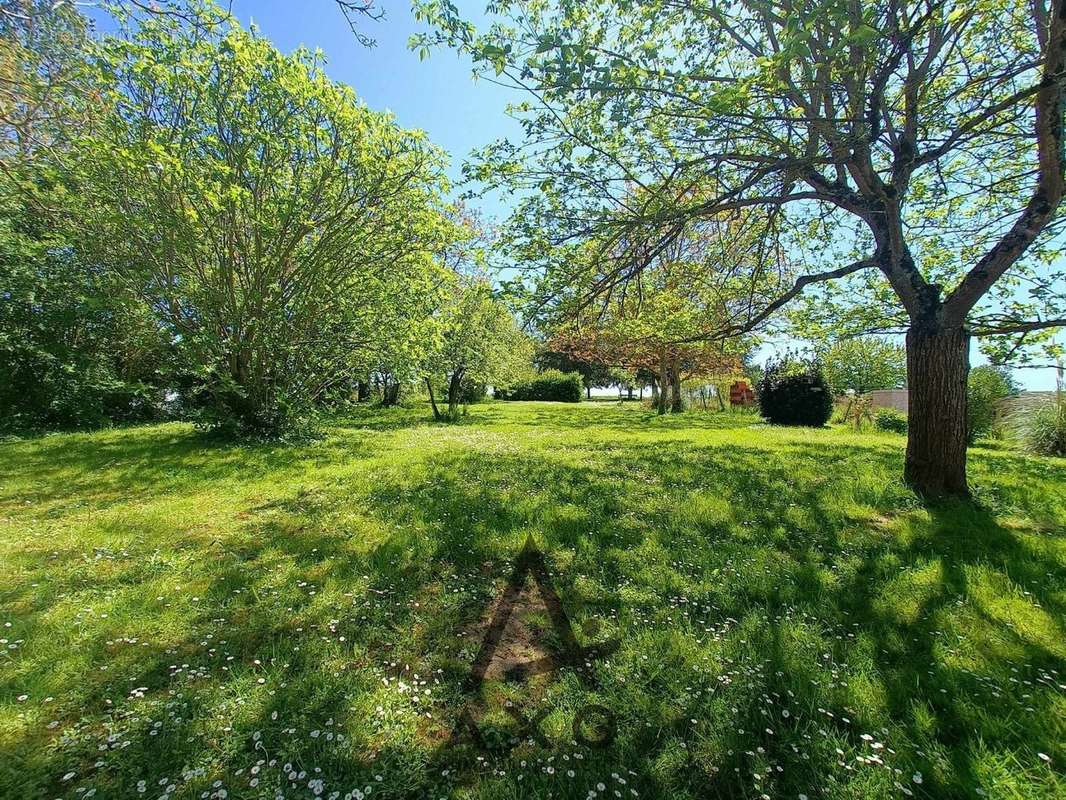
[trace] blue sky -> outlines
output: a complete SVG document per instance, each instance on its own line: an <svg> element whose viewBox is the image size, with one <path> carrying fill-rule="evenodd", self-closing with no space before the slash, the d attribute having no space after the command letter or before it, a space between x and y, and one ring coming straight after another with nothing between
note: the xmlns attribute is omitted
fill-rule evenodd
<svg viewBox="0 0 1066 800"><path fill-rule="evenodd" d="M458 182L463 159L473 149L501 137L521 138L518 124L506 115L506 104L518 98L518 94L486 81L473 81L470 61L447 49L437 49L423 62L407 46L412 34L426 29L414 20L408 0L394 0L381 4L387 6L385 20L359 20L359 30L377 41L370 49L359 44L333 0L233 0L232 11L245 25L252 21L281 49L287 52L300 45L322 49L328 60L326 71L333 79L350 84L371 109L392 111L403 127L425 129L432 141L451 155L450 177ZM487 198L478 204L488 215L503 216L508 209L495 198ZM477 20L483 3L460 2L456 3L464 13Z"/></svg>
<svg viewBox="0 0 1066 800"><path fill-rule="evenodd" d="M408 0L387 1L386 19L378 21L362 20L360 30L377 41L371 49L359 44L333 0L232 0L232 12L246 25L253 21L280 49L287 52L301 45L322 49L327 59L326 71L333 79L349 84L371 109L392 111L402 126L426 130L431 140L451 155L451 179L459 181L462 161L471 150L505 136L517 142L522 137L519 125L506 115L507 102L520 99L520 94L486 81L474 81L469 60L449 50L436 50L423 62L407 47L410 36L424 28L414 20ZM1055 388L1055 370L1020 369L1014 374L1027 389L1046 390ZM497 197L483 199L477 204L488 217L506 216L507 203ZM484 6L482 0L454 0L464 15L477 22ZM796 342L782 341L764 346L760 355L769 355L776 348L795 346ZM973 364L984 363L975 344L972 351Z"/></svg>

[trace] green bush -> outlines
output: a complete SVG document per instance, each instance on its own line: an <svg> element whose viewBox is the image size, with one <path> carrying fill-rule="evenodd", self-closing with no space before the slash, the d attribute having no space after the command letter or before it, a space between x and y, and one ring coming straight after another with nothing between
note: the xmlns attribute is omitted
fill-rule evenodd
<svg viewBox="0 0 1066 800"><path fill-rule="evenodd" d="M25 220L11 220L18 215L0 199L0 430L13 432L55 429L93 428L119 423L153 420L165 415L164 403L172 353L166 335L153 320L147 307L97 265L83 260L66 241L57 236L52 246L11 228L30 226Z"/></svg>
<svg viewBox="0 0 1066 800"><path fill-rule="evenodd" d="M554 370L548 370L530 380L506 389L496 389L495 398L503 400L533 400L567 402L581 402L583 387L581 375L577 373L564 373Z"/></svg>
<svg viewBox="0 0 1066 800"><path fill-rule="evenodd" d="M813 361L806 362L786 359L780 362L768 364L763 377L758 386L758 398L761 415L773 424L821 427L828 421L833 410L832 394L817 363Z"/></svg>
<svg viewBox="0 0 1066 800"><path fill-rule="evenodd" d="M877 430L902 434L906 434L908 430L908 422L907 415L893 408L880 408L875 412L874 425Z"/></svg>
<svg viewBox="0 0 1066 800"><path fill-rule="evenodd" d="M196 376L196 381L182 398L182 403L188 417L199 427L223 439L245 439L256 441L276 439L298 441L308 439L314 431L318 409L308 404L301 398L279 389L264 396L251 396L247 388L239 385L226 374L213 374L206 379Z"/></svg>
<svg viewBox="0 0 1066 800"><path fill-rule="evenodd" d="M1002 400L1017 392L1015 386L1009 374L1005 369L989 365L982 365L971 370L967 387L967 439L971 443L979 437L995 434L999 415L999 406Z"/></svg>
<svg viewBox="0 0 1066 800"><path fill-rule="evenodd" d="M1040 406L1028 414L1024 421L1024 441L1026 448L1032 452L1043 455L1066 456L1066 399L1060 396L1050 403Z"/></svg>
<svg viewBox="0 0 1066 800"><path fill-rule="evenodd" d="M485 384L465 378L461 383L458 402L464 405L478 403L484 401L487 397L487 388ZM441 393L447 400L447 388Z"/></svg>

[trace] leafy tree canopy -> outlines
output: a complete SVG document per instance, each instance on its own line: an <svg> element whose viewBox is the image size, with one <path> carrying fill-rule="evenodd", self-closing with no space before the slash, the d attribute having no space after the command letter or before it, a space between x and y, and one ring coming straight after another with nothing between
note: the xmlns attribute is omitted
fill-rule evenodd
<svg viewBox="0 0 1066 800"><path fill-rule="evenodd" d="M461 398L464 381L505 388L527 377L532 369L533 344L531 339L518 327L516 319L508 308L494 296L488 281L481 277L460 275L456 277L437 319L438 343L429 353L424 364L424 371L436 417L442 417L432 393L434 376L446 381L449 407L448 416L454 418Z"/></svg>
<svg viewBox="0 0 1066 800"><path fill-rule="evenodd" d="M906 352L903 346L886 339L874 337L861 337L840 340L819 351L819 359L824 377L834 393L838 395L849 391L861 394L877 389L893 389L906 386Z"/></svg>
<svg viewBox="0 0 1066 800"><path fill-rule="evenodd" d="M98 201L86 231L107 263L141 294L171 330L188 365L200 377L200 397L210 419L265 433L287 426L334 385L363 368L377 349L412 363L421 337L409 335L436 307L442 282L440 255L461 233L445 212L444 156L419 132L400 129L388 115L369 111L348 87L331 82L322 71L319 56L304 49L284 56L254 31L243 30L210 6L196 25L167 14L140 15L118 36L106 38L98 49L98 67L106 79L110 112L103 129L85 140L83 169Z"/></svg>
<svg viewBox="0 0 1066 800"><path fill-rule="evenodd" d="M1056 257L1062 250L1062 216L1056 213L1066 191L1063 114L1066 91L1066 6L1062 0L956 2L952 0L817 0L802 4L772 0L699 0L693 2L610 0L503 0L487 5L491 23L481 30L461 18L451 0L422 0L415 9L434 29L412 43L417 49L445 43L470 55L482 75L529 92L514 110L524 125L524 141L491 143L469 166L469 174L495 189L531 193L517 212L518 249L559 274L578 243L594 239L604 260L616 260L599 292L632 282L651 262L648 257L690 229L748 214L785 258L745 259L734 277L774 275L758 282L735 322L741 331L756 329L812 286L822 285L825 315L812 314L822 326L839 316L860 331L906 328L911 406L905 478L921 495L967 495L965 393L970 336L1014 337L1013 345L994 345L999 355L1017 353L1066 323L1066 275Z"/></svg>

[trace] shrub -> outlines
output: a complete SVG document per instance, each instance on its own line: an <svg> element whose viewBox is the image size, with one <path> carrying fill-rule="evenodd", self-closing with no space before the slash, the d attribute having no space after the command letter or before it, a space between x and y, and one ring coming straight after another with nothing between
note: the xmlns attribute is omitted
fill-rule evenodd
<svg viewBox="0 0 1066 800"><path fill-rule="evenodd" d="M989 365L982 365L971 370L967 387L967 435L970 443L983 436L989 436L995 432L998 419L1000 402L1017 391L1008 372L1002 368Z"/></svg>
<svg viewBox="0 0 1066 800"><path fill-rule="evenodd" d="M853 425L858 432L867 424L873 421L873 405L868 395L855 394L850 397L845 405L840 422ZM836 415L836 409L833 414Z"/></svg>
<svg viewBox="0 0 1066 800"><path fill-rule="evenodd" d="M1042 405L1031 412L1024 421L1024 441L1026 448L1032 452L1043 455L1066 456L1066 399L1060 395L1050 403Z"/></svg>
<svg viewBox="0 0 1066 800"><path fill-rule="evenodd" d="M876 411L874 419L874 425L877 430L902 434L906 434L908 430L908 424L907 415L893 408L881 408Z"/></svg>
<svg viewBox="0 0 1066 800"><path fill-rule="evenodd" d="M534 400L568 402L581 402L583 385L580 373L564 373L553 370L548 370L532 379L507 389L496 389L495 398L503 400Z"/></svg>
<svg viewBox="0 0 1066 800"><path fill-rule="evenodd" d="M834 407L830 419L830 424L844 424L847 422L849 411L849 404L845 401L838 400L834 402Z"/></svg>
<svg viewBox="0 0 1066 800"><path fill-rule="evenodd" d="M761 413L771 424L798 425L821 427L828 421L833 409L833 397L817 362L787 360L767 365L764 375L758 386L758 399Z"/></svg>
<svg viewBox="0 0 1066 800"><path fill-rule="evenodd" d="M379 355L414 355L439 304L439 283L431 255L452 246L462 234L445 220L443 157L420 133L401 129L388 114L373 112L355 99L350 88L327 79L318 57L303 49L283 55L264 37L213 11L211 3L195 2L187 14L120 15L120 34L92 52L92 62L110 102L79 146L79 186L85 180L85 247L146 301L160 329L171 332L180 367L195 371L205 390L199 393L200 421L220 432L255 439L302 434L328 388Z"/></svg>
<svg viewBox="0 0 1066 800"><path fill-rule="evenodd" d="M487 399L487 386L483 383L464 378L461 384L459 402L465 405L482 402ZM447 397L447 391L445 391L443 396Z"/></svg>

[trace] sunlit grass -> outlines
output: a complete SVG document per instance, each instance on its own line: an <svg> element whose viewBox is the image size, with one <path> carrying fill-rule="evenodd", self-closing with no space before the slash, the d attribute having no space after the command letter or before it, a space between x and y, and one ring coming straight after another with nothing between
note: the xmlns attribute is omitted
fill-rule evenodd
<svg viewBox="0 0 1066 800"><path fill-rule="evenodd" d="M636 406L516 403L476 406L460 425L432 425L425 408L370 411L333 423L322 440L301 446L220 446L177 424L3 443L0 450L0 797L307 797L408 796L533 797L781 797L1061 797L1066 790L1066 461L975 448L971 471L980 504L924 508L900 485L903 439L894 435L767 428L748 416L694 414L661 418ZM475 699L463 694L482 624L528 536L547 554L559 594L582 642L620 639L618 652L593 664L591 682L567 670L518 685L489 683ZM573 716L590 703L606 706L617 718L617 738L603 749L573 743ZM470 748L441 748L466 703L473 703L492 751L467 764ZM539 722L549 745L522 737L505 700ZM551 645L553 633L544 613L525 621Z"/></svg>

